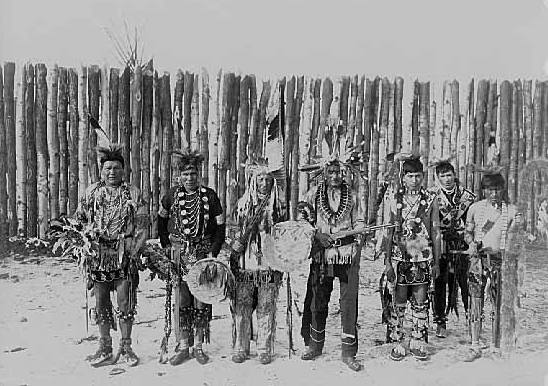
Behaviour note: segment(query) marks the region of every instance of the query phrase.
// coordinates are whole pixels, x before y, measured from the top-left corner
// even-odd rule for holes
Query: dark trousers
[[[347,357],[355,356],[358,348],[357,319],[358,308],[357,306],[358,298],[359,264],[333,265],[333,276],[326,276],[322,278],[319,265],[312,263],[305,298],[305,309],[303,315],[303,324],[301,330],[301,334],[312,350],[322,352],[325,340],[325,328],[328,311],[328,307],[335,277],[339,278],[340,286],[340,305],[342,333],[341,337],[342,349],[342,356]],[[309,334],[306,338],[306,320],[309,320],[308,327]]]
[[[456,294],[457,284],[461,291],[461,296],[465,310],[468,310],[468,301],[469,295],[467,279],[468,260],[465,256],[459,255],[443,255],[439,261],[440,269],[440,274],[434,282],[434,322],[437,324],[446,324],[447,318],[447,314],[455,307],[458,300]],[[449,297],[449,307],[447,307],[447,301]]]

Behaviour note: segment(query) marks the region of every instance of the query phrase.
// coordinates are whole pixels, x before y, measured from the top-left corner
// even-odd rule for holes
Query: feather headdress
[[[435,157],[430,160],[428,166],[428,168],[434,169],[443,164],[451,164],[451,162],[455,159],[455,155],[450,155],[452,156],[441,158]]]
[[[365,172],[360,170],[359,166],[361,162],[361,154],[359,150],[364,143],[363,141],[355,146],[346,149],[347,139],[340,123],[335,131],[334,125],[328,126],[325,131],[321,149],[321,156],[314,157],[313,162],[306,165],[300,165],[299,170],[305,172],[310,173],[312,179],[318,178],[325,170],[328,165],[337,164],[351,173],[361,177],[367,179]]]
[[[203,154],[196,150],[191,150],[189,149],[185,151],[173,150],[171,151],[172,161],[172,166],[176,166],[180,172],[188,168],[194,168],[197,170],[201,170],[201,166],[205,158]]]
[[[117,161],[121,163],[124,168],[125,162],[122,151],[124,146],[120,144],[113,144],[106,133],[95,118],[88,114],[89,121],[91,126],[95,130],[97,137],[97,144],[96,151],[100,161],[101,165],[107,161]]]
[[[494,165],[481,166],[473,164],[469,164],[468,167],[471,171],[478,173],[483,174],[481,181],[481,189],[490,188],[504,188],[506,184],[504,176],[505,170],[505,166],[501,165],[500,166]]]

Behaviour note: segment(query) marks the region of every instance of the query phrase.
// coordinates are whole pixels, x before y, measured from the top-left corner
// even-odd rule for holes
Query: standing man
[[[174,261],[178,256],[189,269],[197,261],[209,256],[217,257],[225,240],[225,227],[221,204],[215,191],[210,188],[199,184],[199,173],[204,157],[197,152],[189,152],[183,153],[173,152],[178,160],[175,165],[180,173],[180,184],[170,189],[162,198],[160,210],[158,216],[158,231],[161,244]],[[181,335],[176,337],[178,341],[175,350],[175,354],[170,359],[171,365],[178,365],[191,358],[189,348],[193,346],[193,355],[200,364],[205,364],[210,359],[202,350],[202,343],[210,341],[210,322],[212,315],[212,307],[195,299],[190,292],[187,283],[181,279],[179,286],[174,289],[180,292],[180,307],[172,312],[179,312]]]
[[[458,183],[453,165],[447,160],[440,160],[434,164],[438,184],[429,190],[437,196],[439,208],[440,231],[442,236],[441,243],[442,254],[439,263],[440,273],[434,284],[434,321],[437,325],[436,336],[440,338],[446,338],[447,320],[447,314],[453,309],[457,312],[457,301],[458,285],[460,288],[464,309],[468,311],[468,293],[467,276],[468,256],[459,252],[467,250],[468,246],[464,240],[464,234],[466,215],[476,196]],[[449,305],[446,309],[447,285],[449,289]]]
[[[266,162],[259,161],[247,165],[246,170],[248,177],[248,189],[238,202],[236,218],[240,228],[240,233],[231,246],[233,252],[230,263],[236,280],[235,298],[231,308],[233,316],[233,347],[237,347],[232,359],[235,363],[241,363],[249,358],[250,344],[252,337],[252,313],[256,309],[258,322],[257,331],[257,342],[260,363],[267,364],[271,362],[274,348],[276,327],[276,304],[280,287],[282,283],[283,273],[269,268],[264,261],[262,250],[262,242],[266,234],[270,234],[274,224],[284,217],[282,211],[283,204],[278,194],[277,188],[273,183],[274,179],[270,173]]]
[[[397,342],[390,355],[391,360],[400,361],[407,355],[403,343],[404,337],[403,326],[407,302],[411,303],[412,332],[409,346],[412,355],[419,360],[427,360],[429,357],[425,346],[428,341],[428,318],[429,306],[428,293],[432,278],[437,278],[439,274],[439,260],[441,249],[439,227],[439,211],[436,196],[432,193],[425,190],[421,185],[424,176],[423,165],[417,156],[409,155],[400,155],[397,159],[402,162],[400,172],[403,184],[388,199],[390,223],[397,225],[394,229],[389,229],[386,242],[385,273],[389,282],[395,283],[394,308],[391,313],[388,327],[391,342]]]
[[[310,306],[310,337],[307,351],[300,357],[304,360],[312,360],[322,354],[325,340],[325,329],[328,307],[335,277],[339,278],[340,284],[341,335],[342,360],[351,370],[360,371],[363,366],[355,359],[358,347],[357,325],[359,270],[362,235],[349,236],[335,240],[332,235],[338,232],[351,230],[364,225],[363,219],[355,218],[353,211],[356,195],[342,176],[347,166],[337,158],[330,158],[322,167],[319,184],[307,194],[309,204],[313,206],[317,215],[317,231],[313,248],[318,251],[312,254],[312,262],[309,281],[309,287],[311,291]],[[303,314],[307,316],[306,309]]]
[[[508,229],[513,226],[519,227],[523,225],[522,215],[517,213],[516,206],[507,203],[504,176],[497,170],[484,170],[481,182],[481,187],[484,198],[471,206],[467,214],[465,240],[469,245],[470,260],[468,272],[468,283],[470,294],[469,314],[471,337],[471,346],[465,361],[473,361],[481,356],[481,349],[480,338],[484,307],[484,292],[487,279],[490,278],[490,295],[493,308],[492,314],[493,328],[493,342],[498,348],[500,337],[501,278],[501,270],[503,251],[507,248],[506,244]]]
[[[146,204],[143,200],[140,191],[122,180],[124,172],[124,160],[120,145],[97,148],[101,167],[101,180],[90,185],[80,199],[76,217],[79,221],[93,227],[97,236],[97,248],[93,257],[88,259],[87,266],[89,281],[93,284],[96,301],[96,312],[100,335],[99,347],[96,353],[86,358],[96,367],[113,364],[122,359],[135,366],[139,363],[139,359],[131,347],[131,334],[137,300],[136,290],[139,283],[138,269],[139,265],[139,250],[145,241],[149,222]],[[114,312],[116,313],[119,323],[121,334],[120,346],[117,355],[113,358],[110,328],[115,329]],[[110,291],[116,291],[118,308],[113,312],[113,308],[110,297]]]

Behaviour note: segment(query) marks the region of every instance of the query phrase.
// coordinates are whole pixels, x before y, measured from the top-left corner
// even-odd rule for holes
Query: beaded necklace
[[[319,212],[324,219],[332,226],[337,225],[347,214],[351,208],[351,202],[350,189],[344,180],[341,185],[341,194],[339,206],[336,212],[331,209],[326,192],[326,188],[323,181],[319,183],[316,198],[316,202],[319,209]]]
[[[429,196],[426,191],[426,190],[421,187],[418,193],[420,197],[413,203],[404,219],[403,217],[403,213],[405,190],[402,186],[396,191],[396,227],[395,234],[396,240],[400,241],[403,235],[403,222],[408,219],[408,217],[412,215],[412,210],[414,206],[418,203],[419,205],[416,212],[414,222],[420,223],[422,219],[429,207]]]
[[[172,208],[175,219],[175,227],[185,238],[196,238],[201,230],[202,235],[209,219],[209,203],[205,187],[200,187],[191,193],[187,192],[181,184],[176,190],[174,194],[174,204]],[[204,213],[202,222],[200,213]]]

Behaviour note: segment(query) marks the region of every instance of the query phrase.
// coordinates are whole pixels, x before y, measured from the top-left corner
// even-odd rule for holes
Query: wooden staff
[[[246,188],[245,169],[245,163],[247,160],[247,150],[249,135],[249,76],[245,76],[241,79],[239,92],[240,108],[238,114],[238,124],[239,130],[237,148],[238,155],[237,170],[237,192],[238,198],[242,196]]]
[[[420,152],[424,165],[428,165],[430,156],[430,137],[429,118],[430,96],[430,82],[421,82],[419,85],[419,124],[420,146]],[[429,177],[433,175],[433,173],[429,173],[427,167],[425,170],[425,181],[429,181]]]
[[[4,93],[5,115],[6,145],[7,185],[8,207],[7,215],[9,223],[9,236],[17,235],[18,224],[17,207],[17,202],[14,198],[16,194],[16,135],[14,90],[15,72],[15,63],[11,62],[4,62]]]
[[[88,71],[89,102],[89,112],[98,122],[100,118],[99,112],[100,84],[100,68],[96,65],[92,65]],[[90,178],[92,183],[99,181],[99,172],[97,158],[97,154],[95,150],[97,145],[97,136],[94,130],[89,130],[89,146],[87,150],[88,158],[88,165]],[[87,120],[87,115],[79,117]],[[126,158],[127,161],[130,158]]]
[[[68,214],[68,206],[69,176],[68,172],[69,164],[69,150],[67,133],[68,105],[68,73],[66,68],[60,66],[59,70],[58,93],[57,120],[57,129],[59,141],[59,214]]]
[[[73,215],[76,210],[78,205],[79,185],[79,167],[80,163],[79,156],[79,145],[80,141],[79,130],[79,119],[78,86],[79,78],[75,68],[70,68],[68,73],[69,89],[69,128],[71,137],[69,144],[69,215]]]
[[[110,68],[109,94],[110,112],[109,121],[110,123],[108,132],[110,136],[110,140],[114,143],[117,143],[119,140],[119,130],[118,126],[119,106],[119,69],[115,68]]]
[[[297,212],[297,204],[299,200],[299,179],[300,177],[298,169],[300,163],[299,134],[301,130],[305,130],[300,128],[300,119],[303,102],[304,86],[304,76],[299,76],[297,80],[297,85],[296,89],[294,111],[293,126],[292,130],[289,134],[293,137],[291,160],[291,174],[290,205],[291,219],[295,220]]]
[[[319,137],[319,133],[321,110],[321,78],[317,78],[314,82],[314,93],[313,112],[311,132],[310,136],[311,138],[311,142],[309,154],[309,158],[315,157],[318,153],[318,146],[322,146],[318,141]]]
[[[60,210],[59,206],[60,202],[59,192],[60,174],[60,145],[58,127],[58,93],[59,71],[58,66],[54,65],[50,70],[48,77],[47,89],[49,89],[49,93],[47,99],[47,114],[48,118],[47,125],[47,144],[49,152],[49,172],[48,176],[49,186],[49,198],[50,218],[59,218]],[[41,235],[46,234],[41,232]]]
[[[160,198],[161,154],[161,149],[163,136],[163,132],[161,126],[162,122],[161,113],[162,104],[161,95],[161,82],[158,78],[158,74],[156,70],[154,70],[153,77],[153,97],[154,101],[153,106],[152,127],[151,150],[151,179],[152,223],[152,237],[157,237],[157,214],[159,210]]]
[[[199,88],[200,86],[199,77],[196,73],[193,80],[193,90],[191,104],[191,143],[193,148],[199,150],[200,148],[199,140],[200,136],[199,106]]]
[[[187,148],[190,142],[187,142],[182,131],[183,126],[182,122],[183,112],[183,101],[184,79],[184,74],[182,70],[178,69],[176,74],[176,78],[174,92],[174,99],[173,106],[175,118],[174,137],[174,149],[178,149]]]
[[[26,79],[25,108],[26,119],[25,124],[27,132],[27,153],[28,157],[27,170],[28,175],[27,182],[27,206],[28,204],[27,233],[28,237],[37,237],[38,214],[37,169],[36,138],[35,114],[34,105],[35,103],[34,98],[35,76],[34,65],[28,64],[26,73],[27,77]]]
[[[154,102],[153,64],[152,59],[145,68],[142,79],[142,103],[143,109],[142,120],[141,143],[141,161],[142,183],[142,193],[144,202],[147,204],[151,220],[153,220],[158,212],[151,211],[151,200],[153,193],[151,193],[151,138]],[[157,174],[153,174],[155,179]]]
[[[120,141],[123,145],[123,154],[125,161],[124,175],[125,181],[129,182],[131,178],[130,155],[131,157],[131,110],[130,106],[131,102],[130,75],[130,71],[129,67],[126,67],[121,76],[119,82],[119,133]]]
[[[171,153],[173,149],[173,131],[171,103],[170,86],[170,76],[169,72],[164,72],[161,82],[161,110],[163,137],[163,143],[161,155],[162,159],[161,182],[161,196],[167,193],[171,184],[172,171],[171,166]]]
[[[256,152],[257,156],[264,156],[264,151],[265,137],[267,121],[267,109],[270,99],[271,89],[271,85],[269,81],[264,81],[263,83],[260,100],[259,107],[259,126],[257,135]]]
[[[133,81],[131,85],[131,96],[132,100],[131,121],[131,180],[132,185],[138,188],[141,188],[141,153],[140,155],[141,147],[141,125],[142,103],[142,70],[140,66],[136,66],[133,76]]]
[[[37,237],[44,237],[48,227],[48,208],[49,204],[48,189],[48,153],[47,130],[47,96],[48,92],[47,81],[47,70],[45,64],[41,63],[36,65],[36,84],[35,119],[37,166],[37,187],[38,209],[38,215],[37,222],[38,230]]]
[[[186,70],[184,76],[183,99],[182,122],[183,120],[182,146],[187,149],[192,147],[192,138],[191,134],[192,126],[192,119],[191,115],[192,103],[192,99],[194,87],[194,75]]]
[[[8,199],[6,185],[7,156],[6,151],[6,127],[4,123],[5,118],[4,95],[4,87],[2,66],[0,69],[0,245],[5,246],[5,241],[9,233],[7,228],[8,220],[8,204],[7,206]]]
[[[16,235],[27,236],[27,188],[28,180],[27,171],[28,167],[27,146],[27,138],[25,125],[26,115],[26,100],[27,74],[26,76],[27,67],[21,65],[17,80],[17,107],[16,111],[17,121],[17,136],[15,139],[15,154],[17,155],[16,162],[16,179],[17,183],[16,188],[16,197],[17,209],[17,222],[18,228],[15,233]]]

